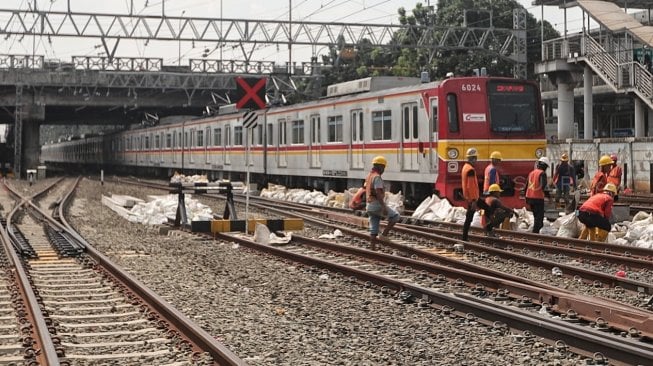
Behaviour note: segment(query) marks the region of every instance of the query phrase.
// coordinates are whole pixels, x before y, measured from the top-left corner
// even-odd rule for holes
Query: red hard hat
[[[618,159],[617,155],[615,154],[611,154],[610,157],[615,163]]]
[[[626,272],[622,270],[618,270],[616,273],[616,276],[621,278],[625,278],[626,276]]]

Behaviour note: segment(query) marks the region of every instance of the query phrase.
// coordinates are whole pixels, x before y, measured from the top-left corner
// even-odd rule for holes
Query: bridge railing
[[[0,54],[0,69],[38,69],[43,68],[44,62],[44,55],[14,55]]]

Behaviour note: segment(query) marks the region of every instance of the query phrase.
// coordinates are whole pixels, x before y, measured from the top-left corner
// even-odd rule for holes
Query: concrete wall
[[[585,161],[585,180],[589,183],[594,175],[598,170],[598,161],[601,156],[616,153],[618,157],[618,164],[624,168],[624,179],[628,180],[621,183],[637,192],[651,193],[651,170],[653,163],[653,138],[630,138],[613,139],[575,140],[571,139],[561,142],[547,144],[547,155],[554,164],[558,164],[561,153],[568,152],[571,161]]]

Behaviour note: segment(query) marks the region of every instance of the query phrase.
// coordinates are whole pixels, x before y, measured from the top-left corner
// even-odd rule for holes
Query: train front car
[[[546,143],[539,88],[534,82],[507,78],[481,77],[450,78],[442,82],[436,90],[438,97],[430,100],[440,101],[437,110],[432,107],[432,111],[438,115],[438,137],[439,173],[436,180],[435,187],[442,197],[448,198],[454,205],[463,206],[460,171],[466,160],[465,153],[468,148],[476,148],[478,152],[478,160],[474,167],[482,189],[485,169],[491,161],[490,154],[494,151],[502,152],[502,160],[498,168],[501,181],[502,201],[511,207],[523,207],[525,203],[523,196],[529,172],[533,169],[537,159],[546,153]]]

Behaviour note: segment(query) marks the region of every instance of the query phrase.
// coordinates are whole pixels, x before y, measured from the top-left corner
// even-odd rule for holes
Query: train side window
[[[197,147],[203,147],[204,145],[204,131],[202,130],[198,130],[197,133]]]
[[[213,140],[214,138],[214,146],[222,146],[222,129],[220,128],[215,128],[214,131]]]
[[[230,125],[226,125],[225,130],[225,147],[227,147],[231,146],[231,127]]]
[[[364,128],[363,113],[362,111],[358,113],[359,117],[358,116],[359,130],[359,139],[360,141],[364,141]]]
[[[260,146],[263,145],[263,125],[259,123],[256,128],[257,133],[256,144]]]
[[[457,96],[454,94],[447,94],[447,105],[449,124],[449,132],[459,132],[458,110],[457,105]]]
[[[267,125],[267,132],[266,130],[267,136],[267,146],[274,146],[274,136],[273,132],[274,130],[274,126],[270,123],[268,124]]]
[[[304,121],[302,120],[295,120],[291,122],[292,133],[291,138],[291,143],[294,144],[304,144],[305,137],[304,136]]]
[[[234,146],[242,146],[244,141],[243,138],[243,127],[241,126],[234,126]]]
[[[184,144],[183,148],[189,148],[189,134],[186,130],[186,132],[184,132]]]
[[[205,133],[206,147],[211,146],[211,131],[210,127],[206,127],[205,129]]]
[[[166,148],[170,149],[172,145],[172,135],[169,133],[167,133],[166,136]]]
[[[311,117],[311,141],[312,145],[320,144],[321,142],[321,123],[320,116],[318,115],[314,115],[312,116]]]
[[[431,98],[431,121],[432,125],[431,127],[434,134],[438,132],[438,127],[439,129],[438,122],[438,106],[437,104],[438,100],[437,98],[433,98],[432,100]]]
[[[412,109],[413,115],[413,138],[416,139],[419,137],[418,121],[418,109],[417,105],[414,105]]]
[[[343,142],[343,119],[341,114],[337,116],[331,116],[327,117],[327,126],[328,130],[327,137],[327,142]]]
[[[390,110],[386,110],[382,111],[377,111],[372,113],[372,140],[390,140],[392,137],[392,116]]]
[[[159,135],[155,135],[155,144],[154,148],[158,150],[160,147],[160,137]]]
[[[286,123],[285,119],[282,119],[278,120],[278,144],[279,146],[288,144],[287,143],[286,128]]]

